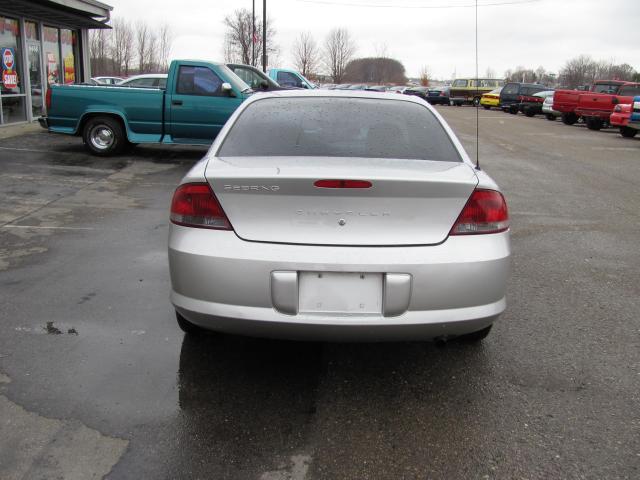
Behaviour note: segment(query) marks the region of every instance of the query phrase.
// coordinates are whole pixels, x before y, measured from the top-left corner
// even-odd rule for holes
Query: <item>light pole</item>
[[[266,46],[267,40],[266,36],[267,28],[266,2],[266,0],[263,0],[263,16],[262,49],[263,49],[262,54],[262,62],[263,70],[266,74],[267,58],[267,53]]]
[[[252,0],[252,31],[251,42],[252,46],[251,65],[255,67],[255,41],[256,39],[255,34],[256,36],[255,27],[255,0]]]

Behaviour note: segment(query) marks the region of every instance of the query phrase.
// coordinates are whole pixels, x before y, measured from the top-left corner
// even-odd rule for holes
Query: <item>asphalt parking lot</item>
[[[483,345],[414,343],[376,344],[303,343],[218,336],[202,339],[185,338],[177,326],[168,297],[169,283],[166,251],[169,201],[177,181],[207,150],[200,148],[138,147],[129,155],[106,160],[86,155],[79,139],[36,132],[0,141],[0,478],[200,478],[282,480],[286,479],[639,478],[640,469],[640,139],[622,139],[613,129],[594,133],[581,126],[481,110],[479,115],[481,164],[504,189],[512,216],[513,272],[508,294],[508,309]],[[475,109],[438,107],[472,155],[475,151]]]

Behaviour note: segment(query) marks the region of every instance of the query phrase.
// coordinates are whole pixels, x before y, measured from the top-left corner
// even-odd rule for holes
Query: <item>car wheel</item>
[[[511,106],[508,111],[509,111],[510,114],[516,115],[518,112],[518,107],[516,106]]]
[[[635,137],[638,132],[638,130],[626,126],[622,126],[621,128],[620,126],[620,133],[623,137],[627,138],[631,138]]]
[[[600,130],[603,126],[603,121],[597,118],[587,118],[586,121],[586,125],[588,129],[593,130]]]
[[[198,326],[190,322],[186,319],[179,313],[176,310],[176,317],[178,325],[182,331],[189,335],[199,336],[206,335],[209,331]]]
[[[482,329],[478,331],[463,335],[459,336],[456,340],[465,343],[476,343],[481,341],[486,338],[489,334],[491,330],[493,325],[489,325],[489,326]]]
[[[547,120],[551,121],[555,121],[556,117],[552,114],[546,114],[545,116]]]
[[[480,97],[474,97],[473,101],[473,105],[477,107],[480,103]]]
[[[491,107],[487,105],[483,105],[483,108],[486,110],[490,110]]]
[[[525,116],[530,117],[534,117],[535,113],[532,109],[526,108],[524,111]]]
[[[93,154],[99,156],[112,156],[120,153],[127,147],[128,143],[124,130],[120,122],[113,117],[103,116],[97,116],[89,119],[86,123],[83,130],[83,138],[84,144],[88,151]]]
[[[567,125],[571,125],[575,124],[578,120],[578,116],[574,113],[563,113],[561,119],[562,117],[562,122]]]

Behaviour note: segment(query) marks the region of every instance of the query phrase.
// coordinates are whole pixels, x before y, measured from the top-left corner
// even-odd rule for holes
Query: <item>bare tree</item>
[[[563,85],[570,87],[576,87],[580,85],[583,85],[593,80],[593,77],[596,73],[596,62],[589,56],[585,55],[581,55],[566,62],[566,63],[560,72],[560,80]]]
[[[256,18],[255,29],[255,35],[253,35],[252,28],[252,15],[250,11],[246,9],[236,9],[233,13],[225,17],[223,21],[226,28],[225,38],[223,50],[225,61],[231,63],[241,63],[256,66],[261,64],[262,52],[262,20]],[[277,55],[279,50],[274,40],[276,33],[272,19],[267,19],[267,55],[268,59]]]
[[[112,68],[110,55],[111,45],[111,31],[106,29],[90,30],[89,46],[90,54],[92,75],[96,76],[103,75],[107,75],[112,73]]]
[[[124,71],[127,76],[131,59],[133,47],[133,33],[130,23],[124,19],[119,17],[113,19],[112,26],[112,41],[110,47],[110,54],[113,61],[114,73],[118,75],[122,75]]]
[[[157,35],[150,29],[148,36],[148,40],[146,52],[145,63],[145,67],[147,72],[156,72],[158,69],[158,50],[159,44]]]
[[[345,28],[334,28],[328,35],[325,41],[324,51],[325,57],[324,61],[331,77],[334,83],[341,83],[344,75],[345,69],[355,52],[356,48],[355,44],[351,37],[350,33]]]
[[[431,73],[429,67],[425,65],[421,68],[420,75],[420,82],[422,86],[429,86],[429,81],[431,78]]]
[[[167,70],[169,65],[169,58],[172,46],[173,39],[173,35],[169,24],[165,23],[160,27],[158,35],[158,64],[159,68],[163,71]]]
[[[149,40],[149,36],[150,34],[148,26],[145,21],[138,21],[135,26],[136,46],[139,73],[146,73],[146,62],[148,58]]]
[[[301,72],[303,76],[308,77],[310,74],[315,73],[318,65],[318,57],[319,53],[317,44],[309,32],[301,32],[293,45],[293,58],[296,68]]]

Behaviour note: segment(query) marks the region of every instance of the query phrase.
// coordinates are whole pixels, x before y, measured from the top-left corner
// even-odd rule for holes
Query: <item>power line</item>
[[[409,9],[445,9],[468,8],[515,5],[535,3],[543,1],[544,0],[521,0],[494,2],[481,4],[445,5],[408,5],[386,4],[357,3],[346,1],[313,0],[297,0],[298,2],[322,5],[333,6],[358,7],[363,8],[386,8]]]

